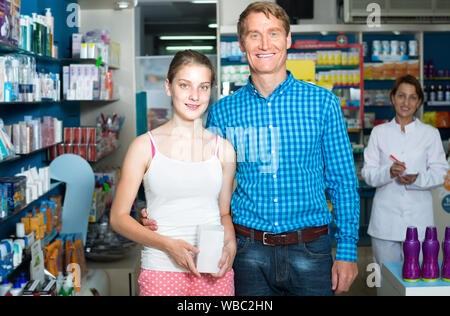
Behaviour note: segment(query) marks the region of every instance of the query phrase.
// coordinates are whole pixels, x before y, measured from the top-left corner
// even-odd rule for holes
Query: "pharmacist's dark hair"
[[[246,20],[248,16],[252,13],[264,13],[268,19],[271,15],[275,17],[281,21],[286,32],[286,37],[290,32],[290,18],[286,12],[281,6],[276,3],[267,1],[252,2],[240,15],[237,27],[238,32],[238,36],[240,39],[245,35],[247,31],[246,24]]]
[[[186,50],[177,52],[171,62],[167,76],[169,83],[173,83],[172,82],[176,74],[181,67],[190,64],[201,65],[205,66],[211,70],[211,86],[214,86],[216,82],[216,73],[214,68],[211,62],[208,57],[201,53],[197,51],[191,50]]]
[[[419,81],[413,76],[409,75],[404,75],[406,76],[399,77],[395,82],[393,87],[390,92],[390,97],[391,103],[401,84],[409,84],[414,86],[417,94],[420,100],[421,104],[424,102],[424,93],[421,85]]]

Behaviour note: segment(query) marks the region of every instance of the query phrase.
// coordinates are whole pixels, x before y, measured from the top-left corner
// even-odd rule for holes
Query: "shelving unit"
[[[39,72],[47,72],[60,73],[62,82],[62,66],[72,63],[96,64],[97,60],[86,60],[69,58],[72,33],[78,33],[78,27],[71,28],[65,23],[67,16],[66,6],[73,1],[49,0],[44,3],[37,1],[22,3],[21,14],[30,15],[34,12],[44,12],[46,7],[50,7],[55,19],[55,28],[54,41],[58,43],[60,58],[54,58],[40,55],[0,42],[0,55],[13,54],[29,56],[35,58],[37,67]],[[30,102],[0,102],[0,116],[8,125],[23,120],[23,116],[30,115],[34,117],[53,116],[63,121],[63,127],[70,126],[80,126],[81,104],[92,105],[102,105],[118,101],[119,100],[64,100],[58,101],[43,99],[42,101]],[[12,176],[20,172],[21,167],[28,166],[40,168],[48,165],[46,151],[47,147],[25,154],[12,156],[0,162],[0,175],[5,176]],[[15,223],[32,207],[51,194],[59,194],[64,193],[64,183],[58,182],[52,184],[50,190],[37,200],[14,212],[7,218],[0,222],[0,239],[6,238],[15,231]],[[119,69],[119,67],[108,66],[109,68]]]

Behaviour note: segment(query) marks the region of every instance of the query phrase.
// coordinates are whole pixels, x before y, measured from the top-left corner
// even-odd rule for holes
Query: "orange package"
[[[446,128],[450,127],[450,114],[447,110],[447,112],[436,112],[436,127],[441,128]]]

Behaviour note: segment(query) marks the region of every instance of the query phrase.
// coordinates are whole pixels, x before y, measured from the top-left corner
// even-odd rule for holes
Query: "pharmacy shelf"
[[[84,64],[97,65],[98,59],[90,59],[72,58],[64,58],[60,59],[61,63],[66,65],[69,64]],[[106,66],[110,69],[115,70],[119,70],[120,68],[120,66],[116,65],[112,65],[105,63],[104,64],[102,61],[101,66]]]
[[[119,99],[112,99],[108,100],[68,100],[60,101],[66,103],[75,102],[92,103],[102,104],[107,103],[111,103],[116,102],[121,100]]]
[[[450,105],[450,101],[431,101],[433,102],[429,101],[431,102],[427,102],[426,106],[431,107],[435,106],[438,107],[440,106],[445,107],[449,107]]]
[[[40,152],[57,145],[62,143],[60,142],[58,143],[56,143],[49,146],[43,147],[39,149],[32,151],[28,153],[22,154],[17,154],[22,157],[23,157],[27,156]]]
[[[5,218],[1,220],[0,219],[0,224],[2,224],[23,212],[23,211],[36,204],[36,202],[43,199],[47,197],[55,190],[65,184],[66,183],[62,182],[56,181],[58,182],[52,182],[50,185],[50,189],[41,196],[39,197],[35,200],[25,205],[24,206],[8,215],[9,216]]]
[[[2,160],[0,160],[0,164],[5,163],[11,162],[21,159],[22,157],[18,155],[14,155],[10,156]]]
[[[24,101],[14,102],[0,102],[0,107],[10,106],[31,105],[47,104],[54,103],[59,103],[62,101],[56,101],[49,99],[43,99],[45,100],[37,101],[32,101],[28,102]]]
[[[35,58],[41,62],[54,63],[58,64],[61,62],[59,59],[46,56],[39,55],[39,54],[18,48],[5,43],[0,42],[0,54],[17,54],[29,56]]]
[[[0,165],[2,163],[6,163],[15,161],[23,158],[43,151],[56,145],[60,144],[61,143],[57,143],[55,144],[38,149],[25,154],[17,154],[0,161]]]
[[[26,50],[21,49],[5,43],[0,42],[0,54],[18,54],[33,57],[42,62],[45,62],[59,64],[68,64],[72,63],[77,64],[91,64],[96,65],[98,61],[97,59],[85,59],[63,58],[56,58],[45,56],[40,55]],[[118,70],[121,68],[117,65],[109,65],[102,62],[101,65],[104,66],[108,66],[109,69]]]
[[[101,156],[95,160],[94,161],[86,160],[90,163],[93,163],[94,164],[105,158],[114,152],[118,150],[121,146],[119,144],[118,146],[105,153]]]
[[[361,65],[316,65],[316,70],[358,70],[360,66]]]

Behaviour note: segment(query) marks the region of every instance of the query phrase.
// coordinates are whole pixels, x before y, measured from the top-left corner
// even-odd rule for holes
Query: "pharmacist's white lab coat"
[[[419,239],[423,240],[426,227],[434,224],[431,189],[444,183],[449,164],[446,159],[439,132],[436,128],[421,122],[417,119],[405,127],[405,132],[401,132],[401,126],[393,119],[392,121],[375,127],[372,131],[368,145],[364,152],[364,167],[362,171],[362,175],[367,184],[377,188],[373,202],[368,234],[373,237],[385,240],[396,241],[404,241],[407,227],[412,226],[418,227]],[[394,161],[390,155],[405,163],[406,167],[406,173],[420,173],[412,185],[403,185],[390,178],[390,169]]]

